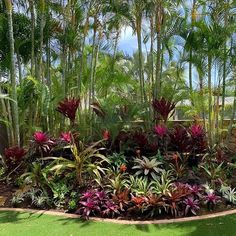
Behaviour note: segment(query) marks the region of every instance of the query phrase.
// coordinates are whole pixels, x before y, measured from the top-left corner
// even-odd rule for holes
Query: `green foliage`
[[[230,188],[232,187],[222,185],[220,189],[220,191],[223,197],[224,198],[228,201],[233,204],[236,204],[236,192],[235,188]]]
[[[107,158],[109,161],[109,163],[110,165],[115,167],[118,168],[123,164],[125,164],[127,162],[126,158],[123,153],[113,153],[113,154],[107,157]]]
[[[71,149],[73,156],[73,160],[70,160],[63,157],[47,157],[42,159],[45,160],[54,160],[50,165],[50,171],[55,171],[56,174],[60,174],[64,171],[75,171],[76,179],[76,180],[78,184],[82,184],[84,183],[83,174],[88,174],[92,176],[99,184],[102,177],[102,174],[105,174],[104,170],[101,166],[102,161],[103,162],[108,162],[107,158],[103,155],[98,152],[102,150],[103,149],[98,147],[101,143],[101,141],[100,141],[90,145],[92,146],[85,147],[83,143],[81,141],[78,148],[76,144],[75,143],[71,145]],[[94,162],[91,160],[95,159],[95,161]]]
[[[139,177],[129,176],[129,179],[127,180],[125,185],[127,189],[130,189],[132,193],[136,195],[137,196],[146,196],[151,193],[152,187],[152,182],[149,181],[148,178],[143,177]]]
[[[170,193],[171,187],[173,183],[173,179],[171,171],[163,171],[160,177],[161,178],[156,179],[152,181],[152,192],[158,195],[160,194],[163,195],[169,195]]]

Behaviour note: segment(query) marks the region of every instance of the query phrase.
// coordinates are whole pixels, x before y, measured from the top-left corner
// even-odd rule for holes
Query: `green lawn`
[[[70,219],[46,215],[12,212],[0,212],[0,235],[3,236],[140,236],[146,236],[144,235],[153,236],[177,236],[181,235],[188,236],[232,236],[236,235],[236,215],[227,216],[210,220],[196,221],[184,223],[160,225],[124,225],[86,221],[84,222],[78,219]]]

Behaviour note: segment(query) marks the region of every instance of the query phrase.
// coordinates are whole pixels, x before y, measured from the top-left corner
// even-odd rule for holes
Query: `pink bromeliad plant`
[[[62,132],[60,136],[60,140],[64,142],[69,144],[72,143],[72,136],[71,132]]]
[[[168,130],[166,126],[164,125],[156,125],[154,128],[155,133],[161,138],[162,138],[167,135]]]
[[[33,136],[31,143],[33,147],[34,148],[42,154],[45,153],[49,153],[54,145],[55,145],[55,142],[51,139],[50,138],[47,134],[41,131],[36,131]]]
[[[193,138],[197,138],[201,137],[205,135],[205,132],[202,126],[198,124],[195,124],[191,126],[190,129],[190,133]]]
[[[80,100],[75,98],[65,98],[63,101],[59,102],[58,106],[56,110],[61,113],[66,117],[69,118],[72,123],[74,123],[75,122],[76,112],[80,104]]]

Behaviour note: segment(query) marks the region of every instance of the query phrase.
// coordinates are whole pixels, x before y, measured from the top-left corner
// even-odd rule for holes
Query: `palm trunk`
[[[233,70],[233,76],[235,84],[234,89],[234,100],[232,112],[230,122],[228,128],[228,133],[226,138],[226,142],[224,143],[228,144],[232,135],[233,125],[235,117],[236,109],[236,65]]]
[[[80,67],[80,71],[77,83],[79,84],[77,84],[78,88],[78,92],[80,96],[81,90],[81,86],[83,74],[84,66],[84,56],[85,42],[88,31],[89,20],[89,16],[87,13],[87,15],[84,27],[83,38],[81,49],[81,54]]]
[[[204,103],[204,98],[203,83],[203,78],[201,74],[199,74],[199,79],[200,89],[201,99],[202,97],[201,102],[201,104],[202,116],[204,128],[206,131],[206,113]]]
[[[2,114],[5,120],[9,122],[10,123],[11,123],[9,118],[8,115],[6,104],[4,100],[5,99],[1,99],[2,109]],[[7,142],[9,145],[12,141],[11,134],[9,126],[10,125],[6,125],[7,137]],[[0,93],[2,93],[2,90],[0,85]]]
[[[11,75],[12,99],[13,97],[14,102],[12,102],[12,115],[13,119],[14,135],[14,144],[19,145],[20,145],[20,140],[19,121],[18,105],[17,98],[17,91],[16,76],[15,69],[14,50],[14,40],[13,31],[12,12],[12,5],[11,0],[4,0],[6,5],[7,10],[8,22],[9,35],[10,47],[11,67],[10,73]]]
[[[152,96],[154,96],[154,86],[153,88],[154,84],[154,60],[153,56],[154,54],[153,50],[154,38],[154,23],[153,16],[151,16],[150,19],[150,70],[151,84],[152,92]]]
[[[35,52],[34,54],[35,46],[35,19],[34,6],[34,2],[33,0],[29,0],[29,5],[31,17],[31,75],[34,76],[35,76]]]
[[[211,82],[212,84],[211,77],[212,63],[212,59],[211,55],[208,55],[208,110],[209,108],[208,115],[208,134],[209,142],[209,146],[212,147],[213,141],[213,135],[214,129],[213,131],[212,115],[213,111],[211,110],[213,109],[212,102],[212,87]]]
[[[41,0],[40,3],[41,10],[40,19],[41,17],[40,22],[40,40],[39,57],[39,73],[38,71],[39,79],[41,79],[43,83],[44,81],[43,64],[43,46],[44,34],[45,18],[45,4],[44,0]]]
[[[227,42],[225,42],[224,47],[224,52],[223,69],[223,73],[222,90],[222,102],[221,119],[221,129],[223,129],[224,123],[225,108],[225,104],[226,88],[226,82],[227,72],[226,74],[227,66]],[[224,16],[224,26],[227,27],[228,23],[228,8],[226,8]],[[227,5],[228,4],[228,0],[225,0],[225,4]],[[221,139],[223,138],[221,135]]]
[[[97,19],[98,18],[94,17],[94,28],[93,37],[92,54],[91,60],[90,73],[90,81],[89,98],[89,107],[90,105],[93,101],[94,97],[93,99],[94,82],[94,69],[96,57],[96,43],[97,27]]]
[[[156,42],[157,44],[156,64],[156,82],[155,80],[156,85],[155,94],[155,98],[160,98],[161,90],[161,55],[162,35],[162,9],[160,5],[158,5],[156,11],[156,24],[157,40]]]
[[[136,17],[136,31],[138,43],[138,47],[139,65],[139,71],[140,89],[140,98],[142,104],[145,100],[145,96],[144,79],[143,63],[142,46],[141,32],[141,28],[142,16],[140,15]]]
[[[19,82],[21,85],[22,81],[22,70],[20,56],[18,50],[17,51],[17,60],[18,68]]]
[[[191,99],[192,104],[193,106],[193,101],[192,96],[193,90],[192,75],[192,48],[190,48],[190,50],[189,54],[190,52],[189,57],[189,87]]]

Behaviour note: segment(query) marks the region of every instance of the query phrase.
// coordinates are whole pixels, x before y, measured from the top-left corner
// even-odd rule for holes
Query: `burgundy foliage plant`
[[[158,116],[166,123],[168,118],[172,116],[173,116],[175,107],[177,105],[174,103],[169,101],[162,97],[162,98],[158,100],[156,98],[152,103],[152,105],[155,112],[157,112]]]
[[[79,207],[77,211],[77,213],[81,214],[87,219],[92,215],[108,216],[112,217],[116,214],[119,214],[118,208],[116,204],[110,199],[109,198],[106,192],[102,190],[92,189],[90,189],[85,192],[82,195],[79,202]]]
[[[15,161],[13,162],[19,161],[25,156],[26,152],[24,149],[18,146],[15,146],[7,148],[5,150],[5,156],[8,160]]]
[[[189,197],[187,198],[183,201],[183,202],[185,206],[185,212],[184,210],[185,215],[188,215],[189,211],[190,212],[195,215],[197,215],[197,212],[200,208],[199,204],[200,204],[199,200],[192,198],[194,197]]]
[[[190,140],[190,138],[186,128],[182,126],[176,126],[172,131],[170,134],[170,140],[171,145],[175,152],[176,151],[177,151],[181,153],[185,152],[189,150]]]
[[[58,106],[56,110],[61,113],[66,117],[69,118],[72,123],[74,123],[76,115],[76,112],[80,104],[80,100],[75,98],[65,98],[63,101],[59,102]]]

